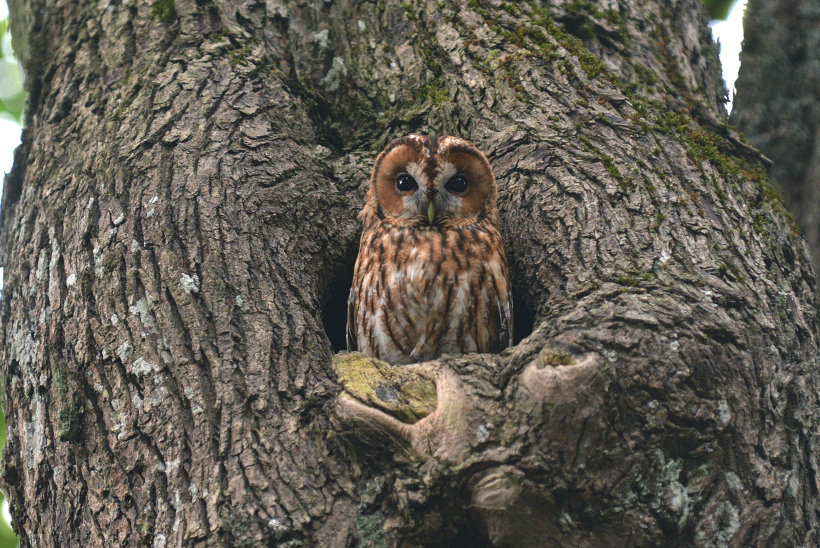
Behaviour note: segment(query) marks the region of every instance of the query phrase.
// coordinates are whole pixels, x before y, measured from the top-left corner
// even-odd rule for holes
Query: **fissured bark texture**
[[[24,546],[190,545],[274,546],[551,545],[815,545],[818,525],[818,353],[814,281],[803,242],[784,216],[756,152],[725,127],[716,56],[698,0],[544,3],[398,1],[16,0],[11,4],[14,38],[26,70],[29,101],[23,143],[5,183],[0,240],[5,277],[0,336],[8,436],[3,454],[4,484]],[[375,154],[392,138],[412,131],[462,135],[488,153],[498,179],[502,226],[515,292],[521,343],[501,355],[450,357],[409,370],[437,386],[436,412],[405,427],[340,387],[330,361],[338,346],[359,227],[356,219]]]

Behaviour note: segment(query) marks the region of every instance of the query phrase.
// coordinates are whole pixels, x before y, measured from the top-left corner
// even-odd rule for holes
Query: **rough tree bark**
[[[815,271],[820,269],[820,4],[817,0],[789,0],[767,1],[750,0],[744,21],[744,46],[741,56],[742,62],[737,85],[738,91],[730,120],[742,130],[750,141],[772,160],[771,180],[783,193],[786,205],[795,216],[808,243]]]
[[[15,0],[11,6],[15,42],[26,69],[29,100],[26,128],[2,205],[2,369],[9,431],[2,477],[24,545],[412,546],[417,545],[816,545],[818,522],[818,346],[813,274],[803,244],[766,181],[759,155],[724,125],[716,56],[698,0],[513,3],[508,2],[200,0],[119,1]],[[452,357],[396,371],[353,355],[337,357],[362,202],[371,162],[387,140],[412,131],[463,135],[488,153],[499,179],[503,232],[512,270],[520,343],[500,355]]]

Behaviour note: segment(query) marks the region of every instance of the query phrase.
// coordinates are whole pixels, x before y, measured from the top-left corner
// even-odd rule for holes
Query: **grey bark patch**
[[[332,63],[331,67],[321,81],[327,91],[337,91],[341,85],[343,80],[347,75],[347,68],[342,57],[334,57]]]

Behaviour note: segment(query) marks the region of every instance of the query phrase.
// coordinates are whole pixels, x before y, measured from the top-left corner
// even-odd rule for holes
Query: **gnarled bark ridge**
[[[26,69],[29,106],[22,147],[5,187],[0,240],[5,276],[0,337],[8,432],[3,474],[16,528],[28,545],[472,545],[702,545],[815,544],[818,524],[818,347],[814,279],[803,243],[768,184],[758,154],[724,125],[716,57],[698,0],[625,2],[323,2],[158,0],[153,2],[12,1],[15,38]],[[412,132],[462,135],[487,152],[498,179],[503,235],[511,267],[519,326],[534,325],[520,343],[501,354],[447,357],[393,374],[360,355],[333,357],[357,241],[357,220],[372,160],[390,138]]]

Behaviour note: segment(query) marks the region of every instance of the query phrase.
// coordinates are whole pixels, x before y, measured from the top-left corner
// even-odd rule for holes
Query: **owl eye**
[[[417,189],[418,185],[415,179],[407,173],[400,173],[397,178],[396,183],[396,187],[398,191],[403,192],[408,192]]]
[[[445,186],[449,191],[456,194],[460,194],[464,193],[467,189],[469,184],[466,176],[461,174],[457,174],[450,178],[447,182]]]

